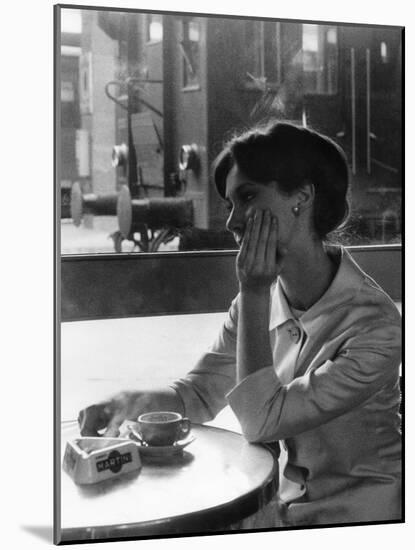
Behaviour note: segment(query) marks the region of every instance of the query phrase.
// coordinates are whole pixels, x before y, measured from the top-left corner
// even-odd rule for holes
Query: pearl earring
[[[294,216],[298,217],[300,213],[300,209],[299,206],[294,206],[292,209]]]

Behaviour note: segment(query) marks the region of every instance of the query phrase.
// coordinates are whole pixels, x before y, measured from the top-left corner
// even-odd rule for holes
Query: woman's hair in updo
[[[315,189],[314,206],[314,226],[317,236],[323,240],[331,232],[338,228],[347,219],[349,212],[348,196],[349,174],[346,157],[342,149],[330,139],[310,129],[283,122],[275,122],[264,127],[257,127],[231,139],[225,146],[214,162],[213,171],[214,182],[219,193],[225,199],[227,175],[235,164],[244,175],[254,181],[265,184],[275,180],[281,192],[291,195],[308,182],[313,184]]]

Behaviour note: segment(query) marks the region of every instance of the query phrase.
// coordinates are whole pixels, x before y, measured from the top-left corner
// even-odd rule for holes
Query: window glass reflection
[[[163,37],[163,33],[162,16],[160,15],[149,15],[148,30],[148,40],[152,42],[156,42],[161,41]]]
[[[337,29],[333,27],[329,27],[318,25],[313,25],[303,24],[303,59],[304,81],[304,91],[307,93],[320,93],[335,94],[337,90],[338,58],[337,43]]]
[[[200,29],[199,22],[190,20],[183,20],[183,39],[181,43],[181,47],[183,59],[183,87],[194,87],[200,85],[200,48],[199,44],[200,36]]]

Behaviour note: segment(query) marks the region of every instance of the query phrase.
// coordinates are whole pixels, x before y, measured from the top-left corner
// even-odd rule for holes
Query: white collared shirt
[[[297,316],[290,307],[284,293],[279,280],[275,286],[274,294],[275,298],[272,303],[269,326],[270,330],[271,349],[273,350],[274,365],[278,376],[283,384],[287,384],[293,380],[297,359],[304,341],[306,335]]]
[[[302,312],[291,307],[288,302],[279,280],[271,291],[275,298],[272,303],[270,314],[270,333],[271,347],[273,354],[273,362],[276,373],[282,384],[287,385],[294,379],[297,361],[306,338],[306,334],[301,325],[300,320]],[[282,501],[287,502],[292,501],[304,494],[306,485],[298,483],[287,478],[284,474],[288,461],[288,457],[287,448],[284,440],[280,441],[279,472],[279,496]]]

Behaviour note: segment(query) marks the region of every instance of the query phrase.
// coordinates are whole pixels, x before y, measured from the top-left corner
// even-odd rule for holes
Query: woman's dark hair
[[[330,139],[310,129],[283,122],[275,122],[264,127],[257,127],[231,139],[216,159],[213,166],[213,176],[216,187],[220,195],[225,199],[226,179],[232,167],[236,164],[242,173],[254,181],[262,183],[277,181],[280,191],[290,195],[303,186],[307,181],[313,184],[315,189],[314,208],[314,227],[318,237],[324,239],[347,219],[349,212],[348,196],[349,174],[346,157],[342,149]]]

